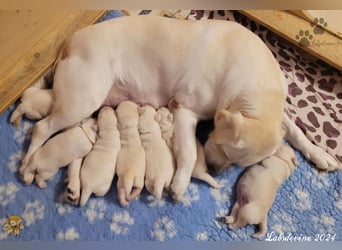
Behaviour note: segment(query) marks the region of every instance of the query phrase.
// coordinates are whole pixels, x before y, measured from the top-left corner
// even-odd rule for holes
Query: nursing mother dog
[[[174,112],[175,136],[174,140],[177,168],[171,186],[173,199],[180,199],[188,186],[197,155],[195,132],[197,121],[214,117],[215,128],[205,146],[206,157],[210,163],[220,168],[235,162],[243,167],[251,165],[273,154],[282,142],[283,136],[282,127],[284,102],[287,91],[287,86],[277,63],[269,50],[259,38],[241,25],[230,21],[206,20],[195,21],[179,20],[153,16],[130,16],[113,19],[87,27],[77,32],[66,41],[54,66],[53,88],[55,95],[55,101],[50,114],[35,125],[30,146],[20,169],[21,174],[29,162],[33,153],[53,134],[84,119],[104,105],[116,106],[124,100],[130,100],[141,105],[148,104],[156,108],[167,106],[169,102],[175,107]],[[302,150],[309,159],[314,160],[318,168],[331,170],[337,167],[337,162],[322,150],[312,145],[289,119],[284,125],[289,140]],[[320,159],[311,158],[318,152]]]

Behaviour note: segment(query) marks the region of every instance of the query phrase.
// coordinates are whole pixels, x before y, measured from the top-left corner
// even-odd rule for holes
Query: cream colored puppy
[[[54,95],[52,89],[43,89],[36,87],[30,87],[24,91],[19,104],[12,113],[10,118],[10,122],[17,126],[18,126],[21,120],[22,116],[24,116],[32,120],[38,120],[46,117],[50,113],[53,102]]]
[[[28,185],[32,183],[34,179],[40,188],[46,188],[47,186],[46,181],[55,175],[60,167],[64,167],[75,160],[82,158],[90,152],[95,141],[97,128],[95,120],[89,117],[83,124],[77,125],[57,135],[52,138],[38,150],[34,154],[30,160],[27,167],[20,172],[20,176],[26,185]]]
[[[197,149],[197,157],[194,168],[192,172],[192,177],[203,181],[215,188],[221,188],[222,186],[208,173],[208,169],[206,164],[203,147],[197,139],[196,143]],[[162,134],[162,137],[166,142],[170,149],[173,149],[173,134],[174,130],[173,123],[173,116],[167,107],[163,107],[158,109],[156,119],[159,123]]]
[[[138,128],[139,120],[138,105],[130,101],[124,101],[119,104],[116,110],[118,122],[118,127],[120,134],[121,148],[117,156],[116,171],[118,178],[117,185],[118,197],[119,201],[122,206],[127,206],[129,201],[137,197],[143,189],[146,165],[145,152],[141,140]]]
[[[164,188],[168,188],[172,180],[173,175],[175,170],[175,163],[173,155],[171,150],[166,143],[166,142],[162,137],[161,128],[156,120],[156,116],[157,112],[152,106],[146,105],[139,109],[139,130],[143,146],[145,150],[146,156],[146,161],[145,184],[146,189],[158,199],[161,199]]]
[[[110,107],[103,107],[100,111],[97,119],[98,129],[98,137],[90,153],[85,158],[80,172],[81,190],[80,206],[84,206],[92,193],[93,193],[97,196],[103,196],[107,193],[111,186],[115,173],[117,154],[121,147],[120,142],[120,136],[117,127],[117,119],[114,110]]]
[[[234,205],[230,216],[223,217],[223,222],[227,223],[231,229],[236,229],[249,224],[259,224],[260,230],[252,236],[256,238],[260,238],[265,235],[267,228],[267,220],[268,212],[272,205],[279,187],[291,174],[298,163],[294,152],[291,147],[283,143],[282,145],[275,154],[265,159],[260,163],[252,166],[244,173],[238,182],[237,187],[237,200]]]

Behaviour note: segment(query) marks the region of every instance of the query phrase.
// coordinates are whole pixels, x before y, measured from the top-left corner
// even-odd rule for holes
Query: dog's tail
[[[85,187],[83,187],[81,191],[80,204],[81,208],[82,207],[86,204],[92,193],[92,192],[89,188]]]

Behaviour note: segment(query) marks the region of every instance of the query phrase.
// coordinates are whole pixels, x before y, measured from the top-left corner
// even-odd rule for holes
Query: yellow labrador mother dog
[[[55,93],[55,100],[50,115],[37,123],[33,131],[32,141],[19,171],[23,171],[32,155],[52,134],[89,116],[103,105],[114,106],[127,99],[139,104],[149,104],[156,108],[167,105],[171,99],[179,104],[174,112],[175,132],[175,147],[178,151],[176,160],[177,168],[171,186],[173,197],[179,200],[187,188],[197,156],[195,130],[198,120],[215,117],[215,129],[206,147],[206,157],[210,156],[210,161],[221,166],[236,162],[242,166],[251,165],[273,154],[282,141],[281,127],[287,86],[278,64],[269,50],[258,36],[235,22],[214,20],[189,21],[153,16],[129,16],[110,20],[87,27],[77,32],[66,42],[55,64],[53,89]],[[337,167],[337,162],[327,154],[307,141],[299,143],[300,149],[307,149],[306,155],[316,163],[319,169],[333,169]],[[318,163],[310,156],[320,154]],[[215,155],[219,155],[220,161],[213,160]],[[296,126],[292,123],[287,123],[291,127]]]

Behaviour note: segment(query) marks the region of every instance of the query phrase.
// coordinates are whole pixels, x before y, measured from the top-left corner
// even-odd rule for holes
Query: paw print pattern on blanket
[[[15,200],[16,192],[20,191],[19,190],[19,188],[12,182],[8,182],[8,183],[2,186],[0,186],[0,204],[1,206],[5,206],[10,203],[14,201]]]
[[[110,226],[111,231],[112,231],[116,234],[120,234],[127,235],[129,232],[129,226],[133,225],[134,224],[134,220],[129,214],[127,211],[123,211],[125,212],[114,213],[112,218],[112,222]]]
[[[157,220],[154,224],[153,230],[151,234],[153,240],[154,239],[160,241],[164,241],[168,239],[171,239],[176,236],[177,233],[175,229],[174,223],[171,219],[166,216],[163,216]]]
[[[58,232],[57,236],[56,234],[56,239],[59,240],[77,240],[79,238],[79,234],[74,227],[72,227],[68,229],[64,232]]]

